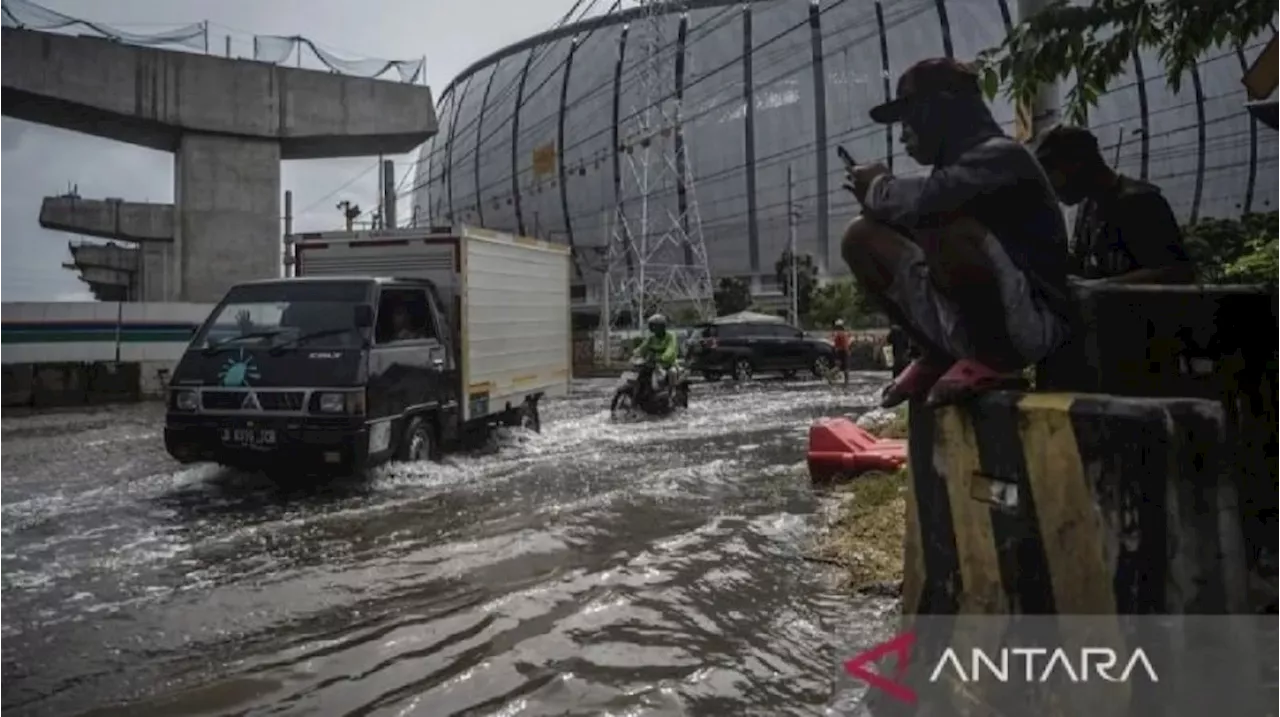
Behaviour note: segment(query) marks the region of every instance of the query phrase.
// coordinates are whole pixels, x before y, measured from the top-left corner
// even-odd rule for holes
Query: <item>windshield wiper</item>
[[[355,330],[354,327],[343,327],[341,328],[333,328],[320,330],[302,334],[288,339],[271,347],[268,352],[271,355],[278,355],[288,349],[295,348],[300,343],[307,340],[329,336],[344,334]]]
[[[231,337],[205,347],[202,351],[205,356],[213,355],[229,347],[228,345],[242,340],[256,338],[267,338],[274,337],[283,331],[279,329],[245,333]]]

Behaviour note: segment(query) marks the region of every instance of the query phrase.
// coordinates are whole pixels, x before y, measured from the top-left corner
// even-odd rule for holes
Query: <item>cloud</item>
[[[20,145],[27,130],[27,124],[20,122],[13,122],[5,121],[0,129],[0,145],[5,152],[17,149]]]

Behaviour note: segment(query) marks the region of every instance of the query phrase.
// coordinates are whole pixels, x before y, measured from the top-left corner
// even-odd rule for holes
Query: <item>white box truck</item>
[[[358,469],[390,459],[414,460],[437,457],[442,449],[501,424],[540,428],[540,401],[568,393],[571,371],[570,255],[565,246],[468,226],[368,232],[328,232],[297,235],[294,248],[295,277],[244,283],[232,288],[197,333],[172,377],[165,446],[182,462],[206,460],[247,467],[280,459],[294,465],[310,457],[320,465]]]

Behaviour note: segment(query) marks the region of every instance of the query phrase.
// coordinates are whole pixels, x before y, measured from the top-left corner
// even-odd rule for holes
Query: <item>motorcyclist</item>
[[[647,326],[650,334],[639,345],[633,355],[633,359],[642,359],[647,362],[652,361],[654,365],[651,378],[651,389],[656,393],[665,387],[670,369],[675,366],[679,352],[678,342],[674,334],[667,330],[667,320],[662,314],[656,313],[648,319]]]

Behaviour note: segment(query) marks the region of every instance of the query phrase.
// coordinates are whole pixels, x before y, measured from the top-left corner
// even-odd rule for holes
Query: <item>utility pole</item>
[[[291,190],[286,190],[284,196],[284,247],[285,255],[283,260],[284,268],[284,273],[286,277],[292,276],[294,273],[292,269],[294,261],[293,242],[294,242],[293,231],[292,193]]]
[[[381,228],[381,218],[385,212],[385,168],[383,165],[383,157],[380,153],[378,156],[378,193],[377,208],[372,218],[373,222],[372,230],[377,230]]]
[[[381,213],[383,218],[383,229],[397,229],[397,207],[394,160],[387,159],[382,161],[382,198],[383,208]]]
[[[790,308],[792,324],[798,328],[800,319],[798,311],[798,262],[796,242],[797,226],[796,228],[797,209],[793,201],[793,175],[792,166],[788,163],[787,172],[787,197],[789,240],[790,268]]]
[[[348,200],[342,200],[336,206],[344,215],[346,231],[352,232],[354,220],[362,213],[358,205],[354,205]]]
[[[603,358],[603,364],[607,369],[612,364],[611,341],[611,307],[610,296],[612,290],[609,266],[606,262],[603,280],[603,288],[602,303],[599,322],[603,332],[602,340]],[[602,215],[602,228],[604,232],[604,237],[607,247],[609,240],[609,214],[606,210]]]

